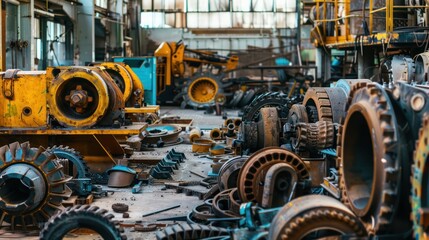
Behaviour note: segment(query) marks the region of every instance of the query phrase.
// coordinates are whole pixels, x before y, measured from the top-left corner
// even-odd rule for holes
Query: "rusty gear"
[[[297,131],[296,129],[297,140],[293,148],[306,149],[312,151],[322,150],[327,148],[331,148],[335,146],[335,138],[336,140],[335,132],[335,128],[333,122],[319,121],[315,123],[301,123],[297,124]]]
[[[16,142],[0,148],[0,213],[1,215],[0,226],[5,222],[10,223],[13,230],[17,226],[22,226],[25,231],[28,226],[38,226],[38,223],[47,221],[58,210],[63,210],[62,200],[72,194],[71,190],[65,185],[71,178],[66,178],[62,171],[62,167],[55,159],[54,155],[46,151],[42,147],[36,148],[31,148],[28,142],[20,144]]]
[[[309,89],[308,89],[304,97],[303,105],[307,107],[308,106],[312,106],[316,108],[318,117],[316,118],[320,121],[332,121],[333,119],[332,111],[331,107],[331,103],[325,88],[311,88]],[[307,113],[311,116],[313,114]]]
[[[121,203],[114,203],[113,205],[112,203],[112,207],[111,205],[113,211],[117,213],[124,213],[128,211],[129,210],[129,206],[127,204]]]
[[[400,198],[399,193],[401,175],[400,170],[400,159],[404,154],[400,147],[400,133],[398,129],[393,106],[386,91],[378,84],[362,82],[353,86],[347,105],[348,111],[343,127],[340,131],[341,143],[337,150],[340,159],[340,187],[343,202],[349,205],[352,210],[365,224],[368,231],[377,234],[386,233],[394,220]]]
[[[258,96],[247,106],[243,109],[243,113],[242,120],[245,121],[250,121],[257,122],[259,118],[260,114],[260,109],[268,107],[274,107],[277,109],[279,118],[286,118],[288,115],[291,102],[286,95],[281,95],[277,92],[270,92]]]
[[[429,176],[427,175],[429,171],[429,116],[426,116],[423,121],[423,125],[420,129],[419,134],[419,138],[416,143],[416,146],[414,154],[414,163],[412,167],[413,171],[412,170],[413,176],[411,179],[412,186],[411,197],[412,211],[412,215],[414,234],[415,239],[422,239],[424,236],[429,234],[428,227],[422,219],[426,219],[428,214],[426,209],[428,208],[429,204],[428,198],[429,194],[428,190],[429,182]]]
[[[282,148],[276,147],[269,147],[260,150],[251,155],[239,172],[238,183],[239,188],[238,190],[240,198],[242,202],[251,202],[261,203],[263,195],[263,187],[266,173],[270,167],[277,163],[286,163],[292,166],[298,174],[298,182],[310,178],[309,171],[303,160],[294,153]]]
[[[171,226],[167,227],[161,231],[156,232],[156,236],[157,240],[184,239],[182,240],[201,239],[214,237],[221,236],[229,236],[229,232],[227,229],[210,226],[203,225],[199,224],[192,224],[182,223]]]
[[[40,233],[40,239],[43,240],[62,239],[69,232],[76,229],[83,228],[90,229],[100,234],[103,239],[110,240],[127,239],[125,235],[122,235],[123,229],[119,228],[119,222],[112,222],[113,215],[107,213],[109,212],[96,206],[84,205],[77,205],[67,209],[66,211],[58,213],[47,222],[44,228]]]
[[[269,232],[269,239],[275,240],[296,239],[311,239],[323,237],[319,234],[328,233],[330,237],[334,231],[337,235],[343,235],[361,237],[366,236],[366,232],[364,227],[356,216],[349,209],[334,198],[322,195],[308,195],[293,200],[282,208],[273,219]],[[318,233],[316,238],[313,234]],[[329,230],[325,232],[322,230]]]

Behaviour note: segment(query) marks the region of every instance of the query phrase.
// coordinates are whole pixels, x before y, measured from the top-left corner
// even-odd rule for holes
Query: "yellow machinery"
[[[94,170],[101,171],[116,163],[115,157],[123,157],[124,151],[118,142],[130,135],[136,135],[141,133],[147,125],[146,123],[134,123],[124,127],[124,118],[125,100],[121,91],[103,67],[50,67],[45,71],[29,71],[9,70],[1,74],[2,92],[0,99],[0,134],[4,136],[0,139],[0,144],[4,145],[12,141],[29,141],[36,145],[48,146],[59,145],[66,145],[78,150],[83,154]],[[97,164],[91,165],[95,160]]]
[[[222,81],[223,73],[236,69],[238,64],[238,56],[233,56],[227,57],[218,55],[212,52],[187,49],[185,45],[181,42],[163,42],[154,53],[157,58],[157,64],[156,68],[157,76],[157,96],[159,101],[164,102],[173,101],[172,97],[175,96],[175,100],[181,100],[178,98],[183,97],[182,105],[189,105],[197,108],[201,107],[214,106],[216,94],[223,92],[224,84]]]
[[[376,66],[381,68],[385,61],[390,61],[393,55],[403,54],[411,59],[418,53],[425,51],[427,47],[427,29],[429,25],[428,12],[429,6],[427,1],[385,0],[314,0],[314,6],[310,12],[310,18],[314,23],[314,27],[311,33],[314,45],[318,48],[317,66],[320,66],[319,76],[324,76],[325,80],[330,79],[330,64],[334,55],[332,49],[343,51],[341,58],[348,59],[352,56],[353,60],[343,60],[353,67],[358,63],[357,78],[370,78]],[[391,62],[385,68],[392,69]],[[399,64],[407,65],[407,61]]]
[[[120,89],[123,94],[125,102],[127,107],[135,107],[136,105],[141,106],[143,98],[144,90],[143,86],[139,78],[134,72],[127,64],[123,63],[105,62],[101,63],[95,63],[90,66],[100,66],[104,67],[106,72],[110,75]]]

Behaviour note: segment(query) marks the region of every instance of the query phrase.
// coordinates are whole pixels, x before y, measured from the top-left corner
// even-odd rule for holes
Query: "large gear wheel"
[[[30,226],[37,227],[38,223],[47,221],[58,210],[63,210],[62,202],[64,198],[70,197],[72,191],[65,185],[70,179],[65,177],[62,171],[62,167],[55,159],[54,155],[46,151],[42,147],[36,148],[31,148],[28,142],[20,144],[16,142],[0,148],[0,226],[5,222],[10,223],[13,229],[18,226],[25,229]]]
[[[342,201],[349,206],[354,213],[362,219],[366,226],[368,231],[375,234],[386,233],[393,224],[400,199],[399,193],[401,174],[400,158],[404,157],[405,152],[401,150],[400,133],[398,129],[393,107],[388,95],[381,85],[373,83],[360,83],[353,86],[347,105],[349,106],[346,118],[340,134],[341,143],[337,150],[340,163],[340,188],[342,195]]]
[[[183,95],[184,97],[184,102],[188,105],[197,108],[201,108],[213,106],[215,105],[215,101],[216,95],[223,92],[223,88],[222,79],[223,75],[214,75],[207,73],[200,73],[195,75],[187,82],[187,86],[183,90],[187,93]]]
[[[75,149],[60,145],[61,146],[53,146],[52,148],[48,148],[47,151],[52,152],[56,157],[61,159],[65,159],[72,163],[73,168],[68,170],[67,174],[74,177],[75,178],[89,178],[90,176],[89,169],[81,154],[77,151]]]
[[[324,88],[312,88],[308,89],[304,97],[303,105],[307,107],[308,106],[312,106],[316,108],[317,110],[318,121],[331,121],[333,120],[333,116],[331,107],[331,103],[329,99],[329,97],[326,91],[328,89]]]
[[[281,95],[277,92],[270,92],[258,96],[247,106],[243,110],[243,115],[242,117],[243,121],[250,121],[257,122],[259,118],[261,109],[267,107],[274,107],[277,109],[279,118],[285,118],[288,116],[290,105],[290,101],[286,95]]]
[[[415,239],[426,239],[429,235],[428,226],[424,224],[420,219],[426,218],[428,214],[426,209],[429,207],[429,147],[429,116],[426,116],[423,121],[423,125],[420,129],[419,134],[419,138],[417,141],[414,156],[414,163],[412,167],[413,169],[413,177],[411,178],[412,188],[411,193],[412,215],[414,234]]]
[[[67,209],[67,210],[58,213],[54,216],[46,223],[44,228],[40,233],[40,240],[58,240],[63,239],[64,236],[71,231],[84,228],[92,230],[99,234],[104,240],[110,240],[127,239],[126,236],[120,233],[124,231],[119,228],[119,223],[112,222],[113,215],[108,213],[109,212],[96,206],[84,205],[77,205]]]
[[[293,200],[284,206],[277,214],[274,218],[270,226],[269,235],[268,239],[277,240],[284,240],[288,239],[292,240],[313,239],[336,237],[343,235],[359,237],[366,236],[366,232],[364,227],[356,216],[343,204],[334,198],[322,195],[308,195]]]
[[[180,240],[178,239],[184,240],[203,239],[207,238],[214,239],[214,237],[223,236],[219,239],[224,239],[230,235],[227,229],[197,224],[192,224],[182,223],[171,226],[167,227],[161,231],[156,232],[156,236],[157,240]]]
[[[238,178],[238,185],[239,195],[242,202],[249,202],[262,203],[263,189],[266,173],[270,167],[277,163],[287,163],[295,170],[298,176],[298,181],[309,179],[310,177],[309,171],[305,163],[295,154],[285,149],[277,147],[269,147],[260,150],[251,155],[241,168]]]

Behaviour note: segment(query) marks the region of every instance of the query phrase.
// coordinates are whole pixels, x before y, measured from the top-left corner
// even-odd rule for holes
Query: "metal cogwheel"
[[[258,96],[247,106],[243,110],[243,115],[242,117],[243,121],[250,121],[257,122],[260,114],[260,110],[265,107],[274,107],[277,109],[279,118],[285,118],[288,116],[289,110],[291,103],[289,98],[285,95],[281,95],[277,92],[269,92]]]
[[[429,234],[428,227],[422,219],[426,219],[428,214],[426,209],[429,207],[429,194],[428,190],[429,182],[429,175],[428,177],[429,169],[429,116],[426,116],[423,121],[423,124],[419,132],[419,137],[416,143],[416,146],[414,154],[414,163],[412,167],[413,171],[412,170],[413,175],[411,179],[412,188],[411,193],[412,217],[413,223],[414,235],[415,239],[422,239]]]
[[[304,97],[303,105],[307,107],[308,106],[312,106],[316,108],[318,117],[317,116],[318,121],[333,121],[333,115],[331,107],[331,103],[329,99],[329,97],[326,91],[326,88],[311,88],[309,89],[308,89]],[[311,112],[308,112],[308,116],[312,115]]]
[[[15,142],[0,148],[0,213],[1,215],[0,226],[5,222],[10,223],[12,228],[19,226],[25,230],[30,226],[37,227],[38,223],[47,221],[58,210],[63,210],[62,202],[64,198],[70,197],[71,191],[65,184],[72,178],[66,178],[62,170],[62,166],[55,160],[55,156],[41,147],[37,148],[31,148],[28,142],[21,144]]]
[[[228,229],[198,224],[179,223],[181,224],[176,224],[172,226],[167,227],[161,231],[156,232],[156,236],[157,240],[163,240],[180,239],[184,240],[201,239],[208,238],[213,239],[216,237],[222,236],[221,240],[222,239],[229,239],[226,237],[230,236]]]
[[[69,174],[69,175],[74,177],[75,178],[89,178],[90,176],[89,169],[81,154],[77,151],[74,149],[67,146],[59,145],[61,146],[54,146],[50,148],[49,147],[46,151],[53,153],[58,158],[65,159],[71,162],[72,164],[76,169],[76,173],[74,174]],[[73,169],[69,169],[68,168],[69,172],[73,173]]]
[[[222,191],[228,189],[237,187],[238,175],[239,172],[242,166],[248,158],[248,156],[238,156],[228,160],[228,161],[223,164],[219,171],[217,179],[220,191]]]
[[[333,122],[319,121],[315,123],[299,123],[297,126],[297,140],[295,144],[294,148],[305,149],[313,151],[321,150],[334,147],[336,138],[334,129],[335,129]]]
[[[310,88],[306,93],[304,97],[303,104],[307,109],[307,113],[309,118],[309,122],[312,123],[319,121],[326,121],[331,122],[338,123],[344,118],[345,114],[345,106],[348,98],[348,94],[347,89],[344,88],[344,84],[354,84],[358,82],[365,82],[368,80],[362,79],[349,81],[341,80],[340,79],[338,87],[330,88],[323,88],[319,87],[315,88]]]
[[[262,203],[263,189],[266,173],[270,167],[277,163],[287,163],[295,170],[298,176],[298,182],[310,178],[309,170],[303,160],[294,153],[279,147],[269,147],[260,150],[251,155],[242,167],[239,173],[238,182],[238,190],[240,198],[242,202],[249,202]]]
[[[386,233],[392,225],[399,203],[402,198],[399,194],[401,174],[400,159],[407,156],[405,151],[401,151],[400,133],[398,129],[393,107],[385,90],[379,84],[362,82],[354,85],[347,104],[348,110],[344,124],[339,132],[340,144],[336,150],[339,157],[340,187],[343,202],[349,205],[352,210],[365,224],[368,231],[375,234]]]
[[[108,213],[109,212],[96,206],[84,205],[76,205],[65,210],[52,217],[45,225],[43,229],[40,233],[40,240],[61,240],[68,233],[73,230],[81,228],[89,229],[94,231],[100,235],[102,239],[109,240],[128,239],[123,233],[122,235],[123,229],[119,227],[119,222],[112,222],[113,215]]]
[[[269,235],[268,239],[276,240],[297,239],[317,239],[325,237],[337,237],[343,235],[359,237],[366,236],[366,232],[364,227],[356,216],[345,206],[340,202],[334,198],[322,195],[308,195],[293,200],[284,206],[277,214],[274,218],[270,226]]]

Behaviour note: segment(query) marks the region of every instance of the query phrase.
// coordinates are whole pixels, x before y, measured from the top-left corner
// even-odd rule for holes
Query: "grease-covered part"
[[[71,179],[66,177],[62,171],[62,167],[57,161],[54,155],[41,147],[37,148],[31,148],[28,142],[21,144],[15,142],[0,148],[0,212],[1,216],[0,227],[5,222],[10,223],[13,230],[17,226],[22,226],[24,230],[28,227],[37,227],[40,222],[45,222],[57,211],[63,209],[62,203],[64,198],[69,197],[72,192],[65,184]]]
[[[111,220],[115,217],[107,211],[96,206],[84,205],[76,205],[68,208],[64,211],[58,213],[49,220],[45,225],[43,229],[40,233],[40,240],[61,240],[68,233],[73,230],[80,229],[89,229],[94,231],[100,235],[104,240],[124,240],[128,238],[123,234],[123,229],[119,227],[119,223]]]
[[[363,237],[367,235],[364,227],[357,216],[344,205],[334,198],[322,195],[307,195],[293,200],[284,206],[277,214],[274,218],[270,226],[269,235],[268,239],[277,240],[313,239],[325,237],[341,237],[343,234],[351,237]]]

